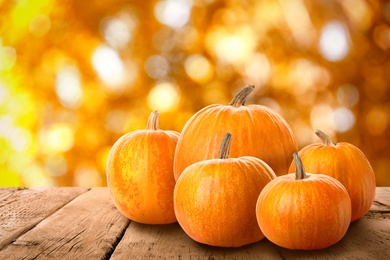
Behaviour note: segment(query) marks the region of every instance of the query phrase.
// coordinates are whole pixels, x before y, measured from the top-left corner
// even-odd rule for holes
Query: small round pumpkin
[[[327,175],[306,173],[298,154],[294,152],[294,161],[297,169],[295,173],[278,177],[266,185],[260,194],[256,207],[256,214],[259,226],[266,237],[275,244],[285,248],[307,250],[322,249],[330,246],[336,243],[343,238],[350,224],[351,212],[351,202],[345,187],[337,180]]]
[[[320,130],[316,130],[315,133],[322,141],[322,143],[311,144],[301,149],[299,154],[307,171],[315,173],[321,173],[335,178],[343,184],[347,190],[351,199],[352,211],[351,222],[357,220],[369,211],[375,197],[375,190],[376,186],[375,175],[371,166],[366,157],[360,149],[350,143],[344,142],[335,143],[330,136]],[[295,167],[293,163],[290,167],[289,172],[295,172]]]
[[[236,94],[232,101],[229,105],[212,104],[199,111],[188,120],[183,129],[177,145],[174,161],[174,172],[176,181],[185,168],[194,163],[199,161],[217,158],[220,144],[225,133],[229,132],[235,137],[231,145],[231,157],[249,156],[253,156],[261,159],[267,163],[278,176],[287,174],[288,168],[291,162],[291,154],[298,150],[295,138],[289,126],[282,116],[270,108],[260,105],[244,105],[248,96],[254,89],[254,85],[248,85]]]
[[[173,192],[175,184],[175,180],[173,174],[173,160],[175,148],[179,137],[179,133],[172,131],[163,131],[158,128],[159,113],[155,111],[151,113],[145,130],[139,130],[128,133],[118,139],[111,149],[108,158],[106,171],[107,177],[107,182],[115,205],[122,214],[128,218],[134,221],[147,224],[164,224],[176,222],[173,205]]]
[[[256,157],[246,156],[235,158],[228,158],[229,154],[231,135],[228,133],[223,140],[218,158],[195,163],[186,168],[177,181],[174,191],[174,207],[178,222],[185,232],[193,239],[198,242],[209,245],[223,247],[237,247],[259,241],[264,237],[260,230],[256,220],[255,208],[257,199],[263,187],[276,176],[272,169],[264,162]]]

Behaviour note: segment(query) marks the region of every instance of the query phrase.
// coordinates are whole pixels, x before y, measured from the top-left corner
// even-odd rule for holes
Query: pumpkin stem
[[[232,135],[230,133],[226,133],[222,142],[219,153],[219,159],[227,159],[229,157],[230,151],[231,141]]]
[[[240,90],[234,97],[229,105],[236,107],[238,107],[244,105],[248,95],[252,92],[255,87],[254,85],[247,85],[247,86]]]
[[[159,112],[157,111],[153,111],[150,115],[148,119],[148,120],[146,128],[148,130],[158,130],[159,128]]]
[[[325,146],[331,146],[329,145],[335,146],[337,143],[333,141],[331,137],[322,131],[317,129],[316,131],[315,129],[315,134],[320,138],[324,145]]]
[[[299,156],[297,152],[294,152],[293,155],[295,166],[296,170],[295,171],[296,180],[301,180],[309,177],[307,175],[306,173],[302,162],[300,157]]]

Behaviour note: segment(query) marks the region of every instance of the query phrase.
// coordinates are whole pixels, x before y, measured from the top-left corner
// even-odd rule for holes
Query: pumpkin
[[[218,157],[219,146],[225,133],[229,132],[235,137],[231,145],[231,157],[249,156],[253,156],[261,159],[269,165],[277,175],[287,174],[288,168],[291,162],[291,154],[298,150],[295,138],[289,126],[282,116],[275,111],[265,106],[259,105],[244,105],[248,96],[254,89],[254,85],[249,85],[237,93],[229,105],[212,104],[206,107],[196,113],[188,120],[183,129],[177,145],[174,161],[174,172],[176,181],[185,168],[194,163],[200,161]]]
[[[198,242],[209,245],[223,247],[237,247],[261,240],[264,236],[261,232],[256,219],[255,210],[257,199],[263,187],[277,176],[265,162],[255,157],[247,156],[236,158],[228,158],[232,135],[228,133],[223,140],[218,158],[203,161],[195,163],[186,168],[177,180],[174,192],[174,208],[178,222],[184,231],[193,239]]]
[[[168,131],[160,130],[158,126],[159,113],[155,111],[151,113],[145,130],[137,130],[126,134],[117,140],[111,149],[108,158],[106,171],[107,177],[107,182],[115,205],[120,212],[128,218],[134,221],[147,224],[164,224],[176,222],[173,205],[173,192],[175,184],[175,180],[173,176],[173,160],[175,148],[179,137],[179,133],[172,131]]]
[[[373,202],[375,195],[375,190],[376,186],[375,175],[371,166],[366,157],[360,149],[350,143],[344,142],[335,143],[327,134],[317,129],[315,133],[322,141],[322,143],[311,144],[301,149],[299,154],[307,171],[315,173],[320,173],[328,175],[337,179],[344,185],[348,192],[351,200],[352,208],[352,213],[351,222],[358,219],[368,212]],[[294,165],[290,165],[289,173],[295,171]]]
[[[269,240],[279,246],[290,249],[310,250],[326,248],[336,243],[343,238],[350,224],[351,212],[351,203],[348,193],[343,185],[335,179],[329,176],[322,174],[314,174],[305,172],[302,162],[297,153],[294,153],[294,162],[296,165],[297,172],[290,174],[278,177],[267,184],[261,192],[256,205],[256,216],[261,230]]]

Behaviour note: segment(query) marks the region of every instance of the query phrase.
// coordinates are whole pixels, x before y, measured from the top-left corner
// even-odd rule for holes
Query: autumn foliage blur
[[[314,129],[321,129],[333,137],[335,141],[347,141],[357,146],[366,154],[376,174],[377,186],[390,186],[390,135],[389,131],[390,99],[390,3],[385,1],[363,0],[328,1],[282,0],[251,1],[247,0],[156,0],[149,1],[125,0],[99,0],[87,1],[65,0],[0,0],[0,186],[106,186],[105,169],[107,155],[114,142],[126,132],[145,128],[148,116],[153,109],[160,112],[160,128],[181,131],[188,118],[204,106],[214,103],[228,104],[236,91],[249,83],[257,86],[247,102],[266,105],[278,111],[292,127],[300,148],[312,142],[319,142],[314,133]]]

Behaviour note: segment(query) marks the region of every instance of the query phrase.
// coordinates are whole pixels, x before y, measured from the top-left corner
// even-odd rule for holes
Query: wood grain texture
[[[274,245],[265,239],[253,244],[237,248],[223,248],[207,246],[196,242],[186,235],[178,223],[166,225],[147,225],[131,222],[123,238],[116,248],[111,259],[115,260],[120,259],[249,259],[281,259]]]
[[[28,232],[19,237],[15,241],[4,248],[0,253],[0,259],[104,259],[110,255],[118,242],[130,221],[122,216],[116,209],[109,194],[109,190],[105,188],[94,188],[89,191],[84,193],[42,221]]]
[[[377,187],[375,199],[369,212],[360,219],[350,224],[350,226],[346,234],[341,241],[330,247],[322,250],[314,251],[297,251],[278,248],[278,250],[285,259],[365,259],[390,259],[390,187]]]
[[[390,259],[390,222],[385,220],[368,219],[364,217],[352,223],[343,239],[334,245],[323,250],[311,251],[291,250],[280,248],[278,248],[279,253],[286,259],[359,259],[363,260],[380,259]]]
[[[10,243],[20,235],[29,230],[64,205],[88,189],[82,188],[69,188],[65,189],[57,188],[32,189],[18,188],[10,188],[8,189],[0,189],[0,250],[6,245]]]
[[[369,215],[373,217],[380,218],[388,218],[389,220],[390,214],[390,187],[382,187],[378,188],[377,186],[376,191],[376,195],[374,201],[368,214]]]
[[[369,212],[360,219],[351,224],[345,237],[336,244],[326,249],[314,251],[289,250],[277,246],[266,239],[256,243],[238,248],[221,248],[204,245],[196,242],[189,237],[185,233],[177,223],[166,225],[148,225],[132,222],[121,215],[113,204],[108,188],[93,188],[89,190],[82,188],[9,189],[0,189],[0,242],[4,245],[0,252],[0,259],[380,259],[390,259],[390,188],[379,187],[376,192],[376,198]]]

